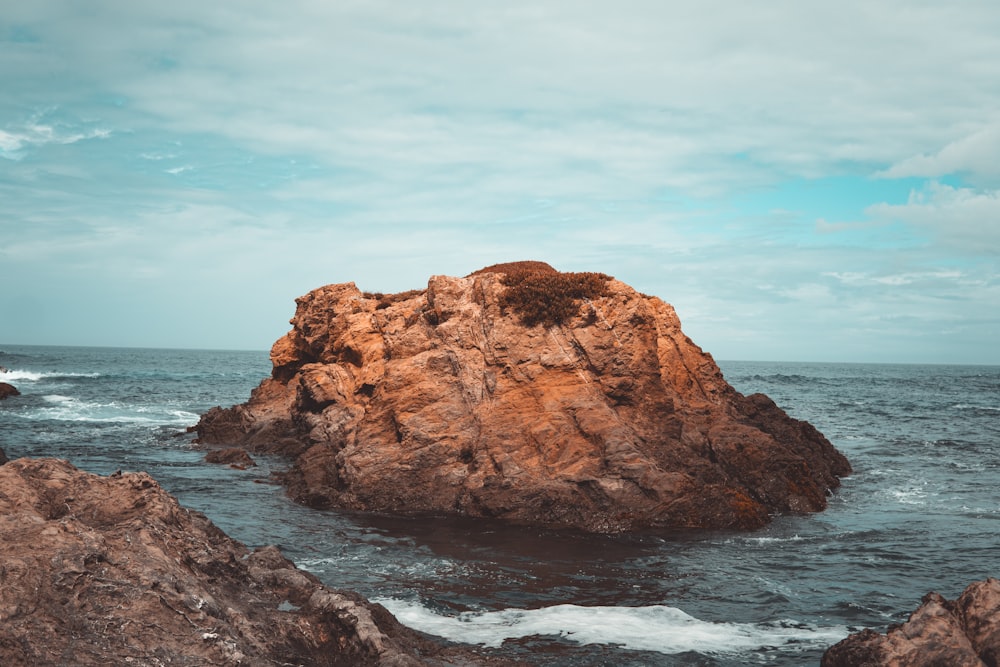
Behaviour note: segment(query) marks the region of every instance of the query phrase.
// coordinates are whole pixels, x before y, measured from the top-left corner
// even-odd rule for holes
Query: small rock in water
[[[245,469],[249,467],[255,467],[257,464],[247,452],[241,448],[234,447],[223,449],[213,450],[207,453],[204,460],[209,463],[224,464],[228,464],[232,467],[238,469]]]
[[[885,635],[869,629],[851,635],[826,651],[821,662],[822,667],[854,667],[858,665],[893,665],[897,667],[930,667],[938,665],[948,665],[954,667],[981,667],[985,665],[997,665],[1000,658],[1000,579],[990,578],[970,584],[955,601],[950,601],[935,593],[926,594],[920,605],[904,624],[891,627]]]

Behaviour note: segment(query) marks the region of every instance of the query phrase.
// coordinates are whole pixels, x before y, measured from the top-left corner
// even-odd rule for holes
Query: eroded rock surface
[[[464,665],[479,664],[478,656],[456,648],[445,648],[400,626],[384,608],[369,603],[356,594],[325,588],[314,576],[299,570],[273,546],[251,551],[222,533],[203,515],[183,508],[146,473],[131,473],[100,477],[80,471],[64,461],[52,459],[17,459],[0,467],[0,663],[6,667],[62,665],[86,666],[125,665]]]
[[[923,598],[922,603],[904,624],[892,627],[884,635],[870,629],[854,634],[828,649],[822,660],[822,667],[860,667],[864,666],[917,667],[947,666],[952,667],[994,667],[1000,664],[1000,581],[991,578],[971,584],[955,601],[949,601],[936,593],[930,593]]]
[[[200,441],[284,453],[296,459],[285,480],[291,496],[310,506],[397,512],[453,513],[604,532],[648,528],[753,528],[765,524],[773,512],[820,511],[851,466],[812,425],[791,418],[764,395],[742,396],[725,381],[716,363],[684,334],[672,306],[610,278],[601,295],[574,300],[570,314],[557,323],[529,324],[508,306],[510,265],[498,265],[463,278],[431,276],[426,289],[391,295],[365,294],[352,283],[327,285],[298,299],[292,330],[272,347],[273,370],[243,405],[207,412],[197,427]],[[542,264],[531,270],[557,273]]]
[[[0,400],[3,400],[13,396],[19,396],[20,392],[13,385],[4,382],[0,382]]]

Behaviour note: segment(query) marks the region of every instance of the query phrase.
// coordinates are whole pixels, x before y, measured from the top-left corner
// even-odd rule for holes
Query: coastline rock
[[[6,464],[9,460],[4,451],[1,447],[0,449],[0,466]]]
[[[14,386],[4,382],[0,382],[0,400],[3,400],[13,396],[19,396],[20,392]]]
[[[249,467],[255,467],[257,464],[249,454],[243,449],[234,447],[224,449],[212,450],[205,455],[205,461],[209,463],[226,464],[238,469],[245,469]]]
[[[856,667],[860,666],[929,667],[941,665],[952,667],[983,667],[1000,665],[1000,581],[994,578],[970,584],[955,601],[949,601],[936,593],[929,593],[904,624],[891,627],[885,635],[870,629],[851,635],[826,651],[821,662],[822,667]]]
[[[766,524],[773,513],[820,511],[851,466],[812,425],[791,418],[764,395],[742,396],[726,382],[715,362],[683,333],[673,307],[602,274],[560,273],[540,262],[491,266],[463,278],[432,276],[425,289],[390,295],[363,293],[352,283],[323,286],[298,299],[291,330],[271,348],[272,374],[253,391],[248,402],[227,409],[213,408],[198,423],[199,441],[288,454],[295,462],[283,479],[293,499],[311,506],[405,513],[449,513],[600,532],[658,528],[755,528]]]
[[[146,473],[116,473],[106,478],[84,473],[63,460],[21,458],[0,467],[0,655],[1,665],[287,665],[418,665],[481,664],[486,661],[468,651],[439,644],[401,626],[386,610],[352,593],[326,588],[312,574],[299,570],[273,546],[252,551],[228,537],[200,513],[183,508]]]

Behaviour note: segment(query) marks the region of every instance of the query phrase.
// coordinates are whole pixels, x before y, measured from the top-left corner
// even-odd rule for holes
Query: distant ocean
[[[450,519],[405,519],[305,509],[294,504],[267,478],[285,462],[258,456],[259,467],[244,471],[206,463],[186,431],[208,407],[240,403],[270,370],[267,353],[18,346],[0,344],[0,380],[14,384],[23,395],[0,402],[0,445],[10,457],[61,457],[86,470],[106,475],[118,469],[148,471],[187,506],[202,511],[226,532],[251,546],[278,544],[292,560],[333,586],[355,590],[385,605],[405,624],[434,635],[493,648],[539,666],[816,665],[825,648],[855,630],[901,622],[931,589],[953,598],[971,581],[1000,574],[1000,367],[740,362],[720,362],[727,380],[743,393],[765,392],[794,417],[810,421],[849,457],[856,471],[833,498],[826,513],[780,517],[760,531],[599,537]]]

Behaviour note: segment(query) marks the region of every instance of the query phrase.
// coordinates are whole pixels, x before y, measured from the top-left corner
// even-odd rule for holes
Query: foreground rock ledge
[[[296,459],[285,481],[292,497],[310,506],[411,513],[448,513],[602,532],[655,528],[754,528],[768,523],[771,513],[822,511],[828,495],[851,470],[847,461],[811,424],[791,418],[764,395],[742,396],[725,381],[716,363],[683,333],[673,307],[609,277],[601,295],[577,300],[562,322],[530,325],[508,306],[506,276],[525,267],[524,263],[492,267],[463,278],[432,276],[426,289],[392,295],[364,294],[352,283],[324,286],[298,299],[292,330],[272,347],[273,370],[243,405],[207,412],[197,426],[199,441],[288,454]],[[546,264],[529,263],[530,272],[559,274]]]
[[[0,666],[77,665],[420,665],[481,664],[479,657],[459,648],[445,648],[399,625],[383,607],[369,603],[356,594],[325,588],[314,576],[299,570],[273,546],[251,551],[225,535],[201,514],[183,508],[147,474],[137,473],[100,477],[82,472],[64,461],[52,459],[17,459],[0,467]]]
[[[893,627],[884,635],[869,629],[850,636],[829,649],[822,659],[822,667],[856,667],[865,666],[928,667],[940,666],[957,667],[994,667],[1000,664],[1000,581],[992,578],[983,581],[974,582],[954,601],[949,601],[936,593],[930,593],[924,597],[920,606],[904,624]]]

